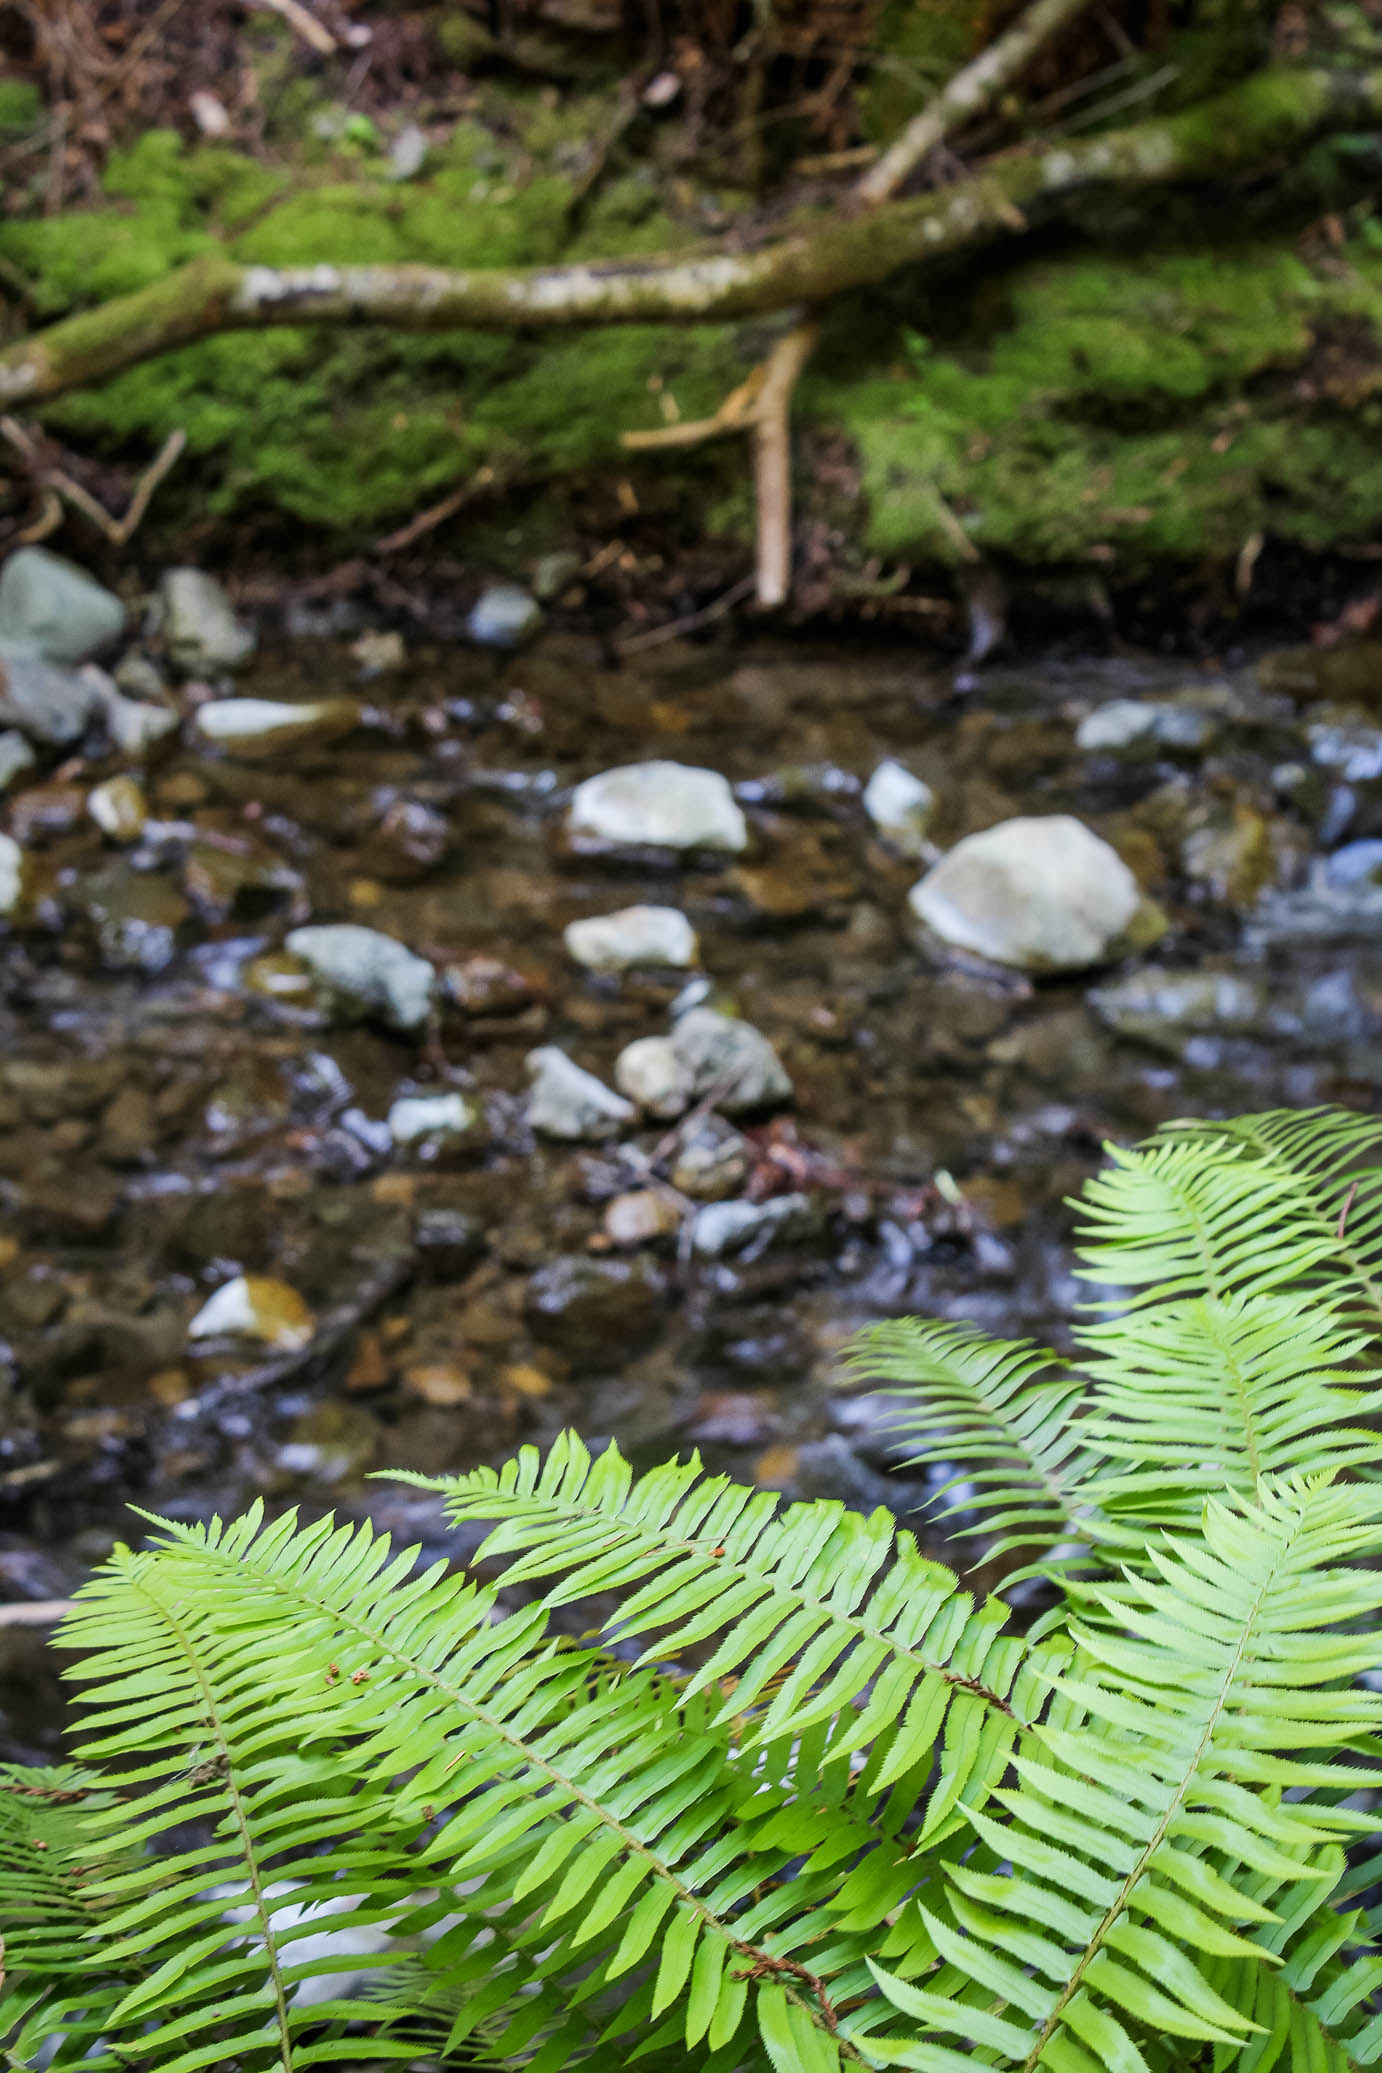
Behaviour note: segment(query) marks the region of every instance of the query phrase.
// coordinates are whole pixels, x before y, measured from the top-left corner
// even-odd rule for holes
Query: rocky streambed
[[[715,1465],[782,1492],[913,1507],[926,1491],[889,1471],[876,1402],[841,1385],[839,1349],[868,1317],[914,1309],[1061,1341],[1081,1291],[1069,1272],[1067,1198],[1100,1154],[1178,1114],[1327,1101],[1373,1105],[1382,1015],[1382,655],[1359,646],[1192,669],[1151,659],[1056,661],[992,670],[967,694],[913,649],[734,642],[664,646],[620,667],[492,594],[469,645],[422,645],[344,611],[253,626],[200,571],[172,572],[133,610],[31,549],[0,572],[0,1020],[0,1602],[60,1598],[131,1524],[128,1501],[185,1517],[268,1501],[371,1512],[410,1536],[434,1533],[433,1509],[370,1471],[463,1469],[572,1424],[648,1460],[694,1445]],[[0,1626],[0,1738],[28,1755],[53,1746],[35,1630]]]

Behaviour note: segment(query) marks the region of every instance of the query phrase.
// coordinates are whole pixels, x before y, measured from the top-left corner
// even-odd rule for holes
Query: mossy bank
[[[1010,264],[990,255],[976,281],[841,303],[799,397],[805,438],[844,433],[860,467],[858,499],[804,482],[863,553],[928,564],[957,558],[957,525],[979,549],[1031,566],[1085,564],[1140,573],[1158,564],[1230,560],[1255,534],[1320,551],[1366,536],[1382,518],[1382,235],[1358,210],[1318,249],[1289,235],[1214,247],[1192,226],[1160,250],[1140,239],[1068,240]],[[734,445],[629,461],[619,433],[707,415],[761,356],[774,325],[626,327],[544,339],[457,333],[422,337],[284,329],[215,338],[48,405],[44,420],[81,448],[141,461],[179,427],[196,462],[178,493],[206,518],[281,518],[358,544],[487,465],[514,487],[628,477],[640,508],[676,511],[700,533],[747,537],[752,519],[742,457]],[[393,179],[377,139],[337,132],[274,165],[157,129],[109,161],[99,206],[0,224],[0,257],[27,285],[44,320],[146,284],[208,248],[272,265],[411,260],[472,267],[691,249],[721,232],[741,198],[640,166],[582,192],[578,140],[609,119],[608,98],[592,92],[561,104],[538,88],[506,91],[503,124],[462,121],[412,179]]]

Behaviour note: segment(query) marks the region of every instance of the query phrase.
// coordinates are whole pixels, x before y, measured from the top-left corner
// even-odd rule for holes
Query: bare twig
[[[619,654],[626,655],[642,652],[712,623],[725,615],[754,590],[756,578],[750,576],[742,579],[708,605],[694,612],[618,641],[615,645]]]
[[[795,385],[814,348],[819,331],[818,323],[810,321],[794,327],[778,344],[766,365],[753,430],[756,513],[757,597],[759,605],[767,610],[784,604],[791,587],[792,489],[790,434],[790,404]]]
[[[298,0],[243,0],[247,6],[275,13],[285,20],[306,43],[321,55],[328,56],[334,54],[338,47],[337,40],[315,16]]]
[[[419,514],[396,531],[377,541],[373,550],[377,553],[392,553],[404,549],[460,510],[469,500],[494,484],[497,478],[493,467],[486,464],[437,504]]]
[[[1089,0],[1037,0],[1003,35],[949,81],[945,88],[919,113],[856,185],[856,199],[871,208],[891,198],[930,153],[962,124],[985,110],[998,94],[1022,73],[1038,49],[1081,13]]]
[[[30,469],[45,498],[41,535],[31,530],[20,538],[46,537],[61,521],[60,497],[92,521],[112,545],[126,545],[147,512],[152,497],[186,446],[186,433],[175,429],[139,481],[123,519],[116,519],[96,498],[62,469],[44,463],[38,443],[16,419],[0,416],[0,433],[21,456]]]
[[[75,1601],[68,1599],[55,1600],[6,1602],[0,1605],[0,1629],[8,1627],[52,1627],[75,1609]]]

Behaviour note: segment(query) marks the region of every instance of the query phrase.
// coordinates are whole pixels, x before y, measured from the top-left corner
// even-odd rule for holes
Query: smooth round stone
[[[884,759],[873,772],[861,797],[865,811],[881,835],[901,854],[918,857],[924,855],[926,831],[936,801],[931,787],[894,759]]]
[[[210,701],[198,709],[193,727],[200,742],[244,758],[266,757],[301,744],[339,739],[359,725],[360,708],[354,700],[343,698],[304,703],[238,698]]]
[[[1116,952],[1144,902],[1133,873],[1110,846],[1072,816],[1017,817],[961,840],[912,891],[908,900],[914,913],[943,943],[993,962],[1035,972],[1077,971],[1098,964]]]
[[[543,624],[544,614],[537,600],[517,584],[501,583],[488,586],[480,595],[466,621],[466,633],[476,644],[508,650],[520,647],[535,636]]]
[[[0,644],[8,643],[58,665],[75,665],[117,641],[126,629],[125,604],[78,565],[39,546],[28,546],[11,553],[0,572]]]
[[[699,1099],[714,1095],[714,1105],[726,1114],[740,1114],[780,1105],[793,1099],[794,1087],[770,1041],[755,1026],[707,1006],[696,1006],[681,1015],[673,1027],[670,1042],[677,1059],[690,1076],[693,1097]]]
[[[162,638],[169,658],[187,673],[210,674],[240,669],[249,662],[258,643],[253,629],[240,620],[223,585],[205,571],[192,567],[179,567],[166,571],[159,586],[163,610]]]
[[[615,847],[657,847],[679,850],[708,850],[739,854],[749,845],[746,819],[724,777],[715,771],[659,760],[614,768],[589,779],[576,788],[569,811],[568,829],[572,839]]]
[[[121,773],[93,787],[87,798],[87,812],[100,829],[113,840],[123,843],[138,841],[148,818],[148,807],[142,788],[134,778]]]
[[[544,1045],[528,1054],[526,1065],[532,1084],[526,1112],[530,1127],[541,1134],[561,1140],[599,1142],[616,1135],[636,1121],[636,1109],[594,1075],[584,1070],[556,1045]]]
[[[691,1229],[691,1250],[701,1257],[721,1257],[805,1232],[811,1221],[811,1204],[806,1196],[798,1193],[776,1197],[760,1204],[743,1201],[725,1201],[707,1204],[696,1212]]]
[[[479,1121],[476,1113],[459,1092],[449,1091],[444,1093],[398,1097],[390,1107],[387,1119],[389,1133],[396,1145],[407,1147],[422,1143],[456,1142],[468,1135]]]
[[[650,905],[638,905],[606,915],[577,920],[566,927],[563,939],[567,951],[574,961],[588,969],[601,972],[617,972],[644,966],[689,967],[697,963],[698,937],[685,915],[673,907]]]
[[[238,1336],[285,1351],[298,1351],[310,1343],[315,1329],[314,1316],[298,1292],[285,1282],[267,1277],[240,1275],[222,1285],[205,1303],[188,1325],[188,1337],[192,1340]]]
[[[363,1020],[376,1015],[396,1031],[413,1031],[427,1023],[436,983],[433,967],[392,936],[357,924],[342,923],[303,926],[289,933],[284,942],[287,950],[306,964],[329,1008],[345,1020]]]
[[[620,1053],[615,1065],[614,1078],[619,1089],[647,1113],[664,1119],[673,1118],[683,1113],[695,1096],[695,1079],[691,1068],[683,1061],[669,1037],[652,1036],[635,1040]]]

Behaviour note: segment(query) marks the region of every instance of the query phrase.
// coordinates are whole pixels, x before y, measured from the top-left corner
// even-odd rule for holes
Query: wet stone
[[[388,1027],[404,1033],[422,1028],[429,1016],[436,982],[433,967],[392,936],[357,924],[342,923],[304,926],[288,933],[285,947],[308,966],[323,1004],[331,1015],[346,1022],[378,1018]]]
[[[142,833],[148,816],[148,809],[142,788],[135,778],[122,774],[106,780],[91,789],[86,802],[87,812],[104,834],[114,841],[125,843],[137,841]]]
[[[360,709],[356,701],[344,698],[297,703],[250,697],[208,701],[197,710],[194,726],[198,742],[241,758],[270,758],[303,745],[337,740],[353,731],[359,723]]]
[[[282,1351],[299,1351],[310,1343],[315,1327],[313,1316],[299,1293],[288,1284],[270,1277],[240,1275],[221,1286],[196,1313],[186,1329],[189,1340],[241,1338]]]
[[[576,787],[569,810],[568,831],[575,845],[742,852],[748,845],[748,826],[725,778],[711,770],[657,760],[608,770]]]
[[[361,1405],[329,1400],[316,1405],[293,1425],[288,1440],[277,1449],[275,1464],[280,1482],[301,1480],[330,1485],[346,1482],[364,1474],[374,1462],[379,1442],[379,1428],[370,1413]]]
[[[730,1115],[749,1113],[780,1105],[793,1099],[792,1083],[769,1040],[752,1025],[708,1007],[692,1007],[674,1025],[670,1039],[675,1054],[690,1075],[693,1098],[701,1100],[714,1094],[715,1106]]]
[[[532,1084],[526,1111],[529,1126],[540,1134],[568,1141],[602,1141],[621,1133],[636,1121],[636,1111],[630,1103],[580,1066],[557,1046],[544,1045],[529,1053],[525,1064]]]
[[[76,784],[51,783],[32,786],[21,793],[10,813],[10,826],[16,839],[26,846],[49,838],[67,835],[81,825],[86,815],[86,796]]]
[[[25,863],[24,854],[19,845],[8,834],[0,834],[0,917],[11,918],[20,913],[24,897]]]
[[[17,777],[33,767],[36,761],[33,751],[24,735],[14,730],[0,732],[0,792],[7,790]]]
[[[681,1212],[664,1192],[650,1188],[619,1194],[606,1205],[602,1221],[604,1233],[613,1246],[630,1249],[675,1235],[681,1227]]]
[[[26,546],[9,555],[0,574],[0,647],[9,646],[59,664],[77,664],[117,641],[125,629],[126,611],[120,599],[93,579],[84,569],[40,546]]]
[[[1189,705],[1121,699],[1099,706],[1079,723],[1075,743],[1080,752],[1130,758],[1149,756],[1160,750],[1191,753],[1206,749],[1214,736],[1214,723],[1208,714]]]
[[[935,804],[935,796],[930,786],[894,758],[877,764],[863,792],[862,803],[870,821],[891,847],[903,855],[920,858],[925,854],[927,829]]]
[[[739,1192],[752,1166],[752,1152],[747,1140],[721,1117],[711,1114],[683,1127],[671,1159],[668,1175],[671,1185],[683,1194],[700,1201],[720,1201]]]
[[[188,915],[187,904],[176,890],[157,874],[137,872],[121,861],[87,877],[80,890],[79,901],[95,925],[101,960],[110,969],[154,974],[167,968],[177,951],[177,931]]]
[[[393,1101],[388,1113],[387,1127],[394,1144],[401,1147],[439,1150],[462,1142],[477,1131],[481,1120],[476,1111],[458,1091],[402,1096]]]
[[[1035,972],[1079,971],[1109,959],[1125,945],[1143,902],[1135,877],[1114,850],[1081,823],[1066,815],[1015,818],[961,840],[910,893],[912,911],[943,943],[993,962]]]
[[[606,1365],[616,1369],[629,1348],[645,1343],[658,1331],[664,1313],[665,1295],[662,1279],[647,1261],[637,1257],[628,1261],[573,1256],[556,1259],[533,1275],[529,1283],[525,1308],[528,1323],[535,1336],[558,1350],[578,1368]]]
[[[1250,1035],[1266,1032],[1271,993],[1266,981],[1229,970],[1200,969],[1192,972],[1153,970],[1137,973],[1113,986],[1091,990],[1088,1003],[1106,1026],[1121,1036],[1133,1038],[1174,1056],[1183,1055],[1188,1043],[1198,1035]]]
[[[578,964],[598,972],[620,972],[642,966],[690,967],[697,961],[698,946],[696,933],[682,911],[666,906],[640,905],[570,923],[565,929],[563,941],[569,956]]]
[[[691,1227],[691,1250],[701,1257],[714,1258],[751,1252],[758,1254],[771,1245],[801,1238],[809,1232],[813,1220],[811,1203],[805,1195],[796,1193],[771,1198],[758,1204],[741,1201],[724,1201],[708,1204],[697,1212]]]
[[[76,742],[86,731],[101,706],[95,686],[86,673],[59,666],[37,657],[0,652],[0,725],[15,728],[31,740],[59,746]]]
[[[169,659],[186,674],[213,675],[246,667],[256,648],[255,632],[238,618],[224,586],[206,572],[190,566],[166,570],[159,587],[163,611],[162,640]]]
[[[542,627],[544,614],[538,601],[518,585],[496,582],[483,591],[468,615],[466,629],[469,638],[478,645],[510,650],[522,646],[535,637]]]
[[[651,1036],[634,1040],[618,1055],[614,1070],[615,1081],[622,1094],[647,1114],[666,1119],[681,1115],[694,1099],[695,1077],[691,1066],[681,1058],[669,1037]]]

